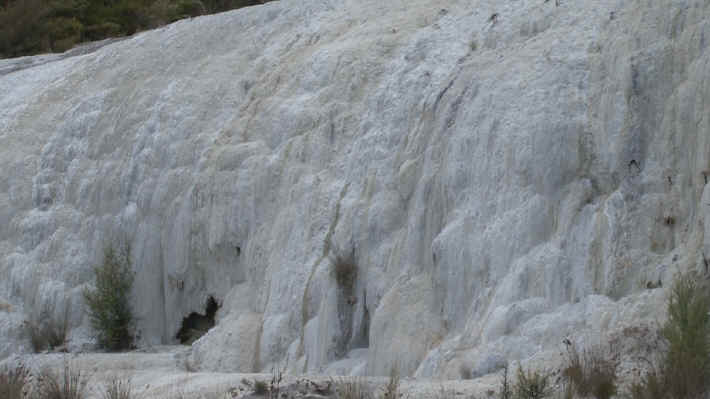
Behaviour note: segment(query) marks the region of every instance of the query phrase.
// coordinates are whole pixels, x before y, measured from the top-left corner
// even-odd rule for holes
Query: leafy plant
[[[661,330],[664,342],[667,346],[657,361],[651,363],[651,368],[640,381],[632,384],[628,393],[634,399],[680,399],[700,397],[710,391],[710,314],[710,292],[690,275],[682,275],[676,278],[671,289],[667,304],[668,318]]]
[[[86,289],[83,293],[87,304],[91,324],[96,332],[99,345],[110,350],[119,350],[128,349],[133,343],[132,329],[134,321],[132,310],[129,302],[133,279],[130,261],[130,250],[127,245],[118,250],[109,246],[104,253],[103,262],[94,269],[96,280],[96,288],[92,290]]]
[[[160,26],[182,18],[240,8],[264,3],[266,0],[112,0],[108,1],[90,0],[0,0],[0,57],[12,57],[53,51],[61,52],[80,42],[104,39],[110,37],[130,35],[136,32]]]

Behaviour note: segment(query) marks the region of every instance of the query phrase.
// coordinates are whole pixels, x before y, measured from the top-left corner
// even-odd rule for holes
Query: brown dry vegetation
[[[566,396],[570,397],[574,395],[585,398],[590,397],[598,399],[609,399],[617,393],[617,364],[611,357],[611,351],[606,351],[601,345],[589,347],[581,352],[573,345],[568,347],[567,358],[567,362],[562,371],[567,383],[566,388],[570,390]]]
[[[43,371],[39,376],[34,399],[84,399],[86,396],[86,391],[88,379],[79,369],[65,362],[62,372],[56,372],[49,370]]]
[[[114,376],[107,381],[104,386],[104,390],[102,394],[103,399],[132,399],[132,390],[131,381],[126,379],[121,379]]]
[[[0,373],[0,398],[7,399],[23,399],[23,390],[30,372],[24,366],[20,365],[13,369],[2,371]]]

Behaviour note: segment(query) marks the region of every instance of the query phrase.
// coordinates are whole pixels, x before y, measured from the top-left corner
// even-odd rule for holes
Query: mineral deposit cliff
[[[31,350],[26,326],[51,321],[68,324],[68,350],[91,350],[93,340],[82,296],[107,244],[129,242],[135,278],[132,299],[138,320],[139,346],[175,344],[182,320],[192,312],[203,313],[211,297],[219,306],[215,327],[191,346],[190,363],[202,370],[251,372],[287,362],[290,371],[336,374],[384,375],[396,363],[405,375],[450,377],[486,375],[509,360],[541,359],[560,350],[561,340],[596,341],[621,337],[640,326],[662,320],[667,289],[676,273],[691,270],[708,277],[710,236],[710,0],[563,0],[559,2],[538,0],[283,0],[227,13],[190,19],[76,54],[0,60],[0,358]],[[340,283],[333,270],[339,258],[355,265],[351,284]]]

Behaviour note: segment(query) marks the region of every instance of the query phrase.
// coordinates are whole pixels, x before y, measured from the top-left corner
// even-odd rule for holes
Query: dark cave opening
[[[181,344],[190,345],[202,336],[215,325],[215,316],[219,308],[219,304],[211,295],[207,300],[205,308],[205,314],[201,314],[193,312],[184,318],[180,329],[176,335]]]

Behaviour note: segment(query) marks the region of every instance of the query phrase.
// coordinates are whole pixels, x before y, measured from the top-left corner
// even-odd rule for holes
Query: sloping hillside
[[[540,0],[285,0],[261,6],[186,20],[78,55],[25,68],[11,68],[27,59],[3,61],[10,72],[0,77],[0,295],[0,357],[31,350],[24,322],[68,321],[69,350],[91,348],[92,340],[81,294],[106,246],[125,239],[131,246],[136,277],[133,298],[142,346],[176,344],[183,317],[204,311],[211,297],[219,304],[215,328],[192,345],[188,360],[201,371],[265,371],[288,358],[291,372],[384,375],[395,362],[405,375],[459,377],[463,366],[472,377],[498,370],[506,360],[545,359],[558,353],[564,337],[581,343],[622,337],[663,317],[666,290],[676,272],[693,270],[706,277],[710,250],[710,11],[709,1],[563,0],[560,5]],[[338,257],[355,265],[352,281],[343,285],[333,273]]]

